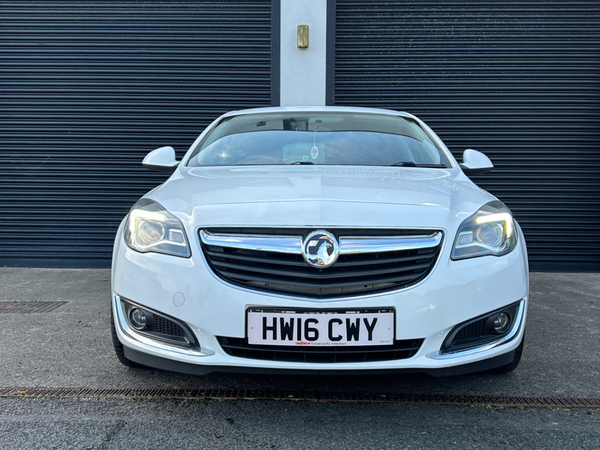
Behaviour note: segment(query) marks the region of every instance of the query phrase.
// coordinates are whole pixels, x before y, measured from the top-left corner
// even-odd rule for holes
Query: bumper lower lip
[[[215,372],[254,374],[289,375],[333,375],[337,376],[366,375],[412,374],[414,373],[425,374],[437,377],[455,376],[487,371],[506,365],[513,361],[515,354],[514,350],[495,357],[462,365],[439,368],[410,368],[362,369],[358,370],[348,369],[328,369],[324,370],[296,368],[271,368],[244,366],[198,365],[164,358],[146,353],[124,346],[125,357],[142,365],[157,369],[194,375],[204,375]]]
[[[172,352],[184,355],[197,357],[210,356],[214,354],[212,351],[205,349],[184,348],[173,346],[151,339],[136,332],[127,322],[120,298],[119,296],[115,296],[114,301],[115,301],[116,315],[120,328],[128,337],[141,343],[161,350]]]
[[[525,306],[525,300],[521,300],[517,313],[516,319],[510,332],[500,338],[496,341],[489,343],[479,347],[447,353],[440,353],[440,351],[432,352],[426,355],[427,358],[438,360],[444,360],[457,358],[474,355],[483,352],[496,348],[509,342],[517,336],[521,327],[524,316]]]

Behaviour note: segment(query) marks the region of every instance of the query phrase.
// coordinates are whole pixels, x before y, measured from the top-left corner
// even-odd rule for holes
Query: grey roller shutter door
[[[552,270],[600,270],[600,264],[600,124],[600,3],[596,1],[467,1],[368,1],[338,0],[336,4],[335,63],[335,104],[382,107],[412,112],[428,122],[438,133],[459,160],[465,148],[475,148],[487,154],[497,167],[490,174],[472,178],[476,183],[500,198],[511,208],[523,228],[528,241],[531,268]]]
[[[164,145],[174,146],[179,158],[207,124],[222,113],[234,109],[271,105],[271,1],[195,1],[92,1],[0,2],[0,263],[7,265],[87,267],[109,266],[113,239],[118,224],[136,199],[166,178],[164,174],[151,173],[140,166],[146,152]]]

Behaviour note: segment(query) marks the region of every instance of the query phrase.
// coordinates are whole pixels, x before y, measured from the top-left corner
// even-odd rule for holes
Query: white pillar
[[[326,104],[326,35],[327,13],[327,0],[281,0],[280,45],[280,106],[322,106]],[[305,49],[297,48],[297,25],[305,24],[309,26],[309,47]]]

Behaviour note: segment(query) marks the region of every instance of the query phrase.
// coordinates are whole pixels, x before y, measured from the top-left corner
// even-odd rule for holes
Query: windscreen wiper
[[[447,164],[418,164],[412,161],[402,161],[392,164],[389,165],[391,166],[410,167],[435,168],[447,168]]]
[[[310,161],[297,161],[295,162],[289,164],[291,165],[314,165],[314,163]]]

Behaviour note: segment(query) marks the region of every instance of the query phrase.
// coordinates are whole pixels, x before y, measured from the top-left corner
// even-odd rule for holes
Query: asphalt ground
[[[254,401],[210,401],[206,402],[188,401],[120,401],[14,400],[0,399],[0,448],[25,450],[52,449],[267,449],[491,449],[499,450],[528,449],[584,449],[597,450],[600,446],[600,411],[573,410],[513,409],[435,405],[388,404],[372,403],[368,404]]]
[[[383,395],[416,393],[425,394],[572,397],[600,398],[600,274],[532,273],[526,348],[519,368],[507,375],[476,374],[458,377],[436,378],[422,375],[332,376],[275,376],[214,373],[201,377],[147,369],[128,369],[120,364],[113,354],[109,324],[110,272],[106,270],[0,269],[0,301],[67,301],[53,312],[26,314],[0,313],[0,388],[43,388],[230,389],[317,391],[323,393]],[[123,448],[126,444],[131,448],[187,448],[194,446],[217,448],[515,448],[600,448],[600,410],[495,408],[487,405],[459,406],[424,404],[321,402],[300,401],[222,401],[30,399],[0,398],[0,448]]]

